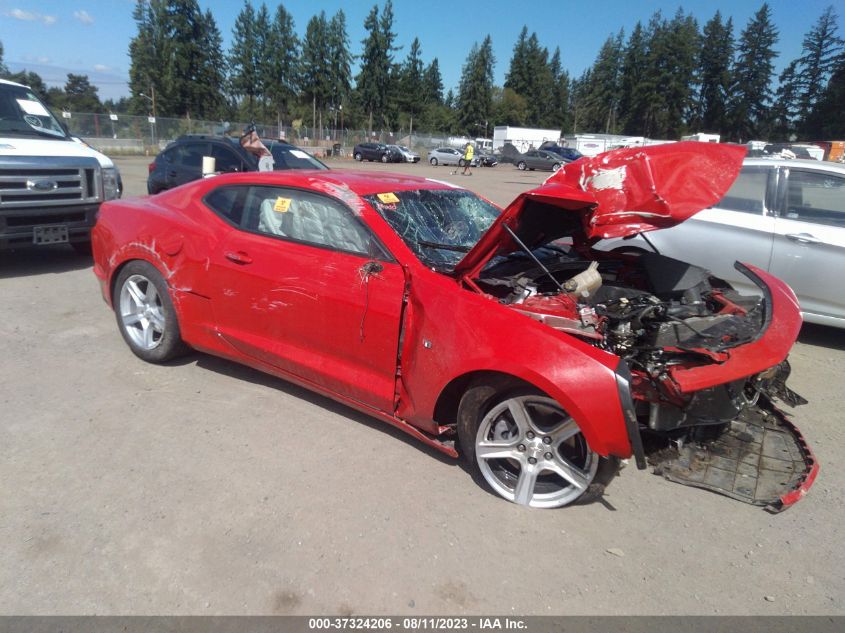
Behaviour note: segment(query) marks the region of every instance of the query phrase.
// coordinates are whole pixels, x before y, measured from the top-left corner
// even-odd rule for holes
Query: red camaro
[[[595,241],[671,226],[718,201],[738,174],[744,149],[699,143],[681,143],[644,149],[619,150],[566,165],[542,186],[521,195],[503,211],[474,193],[444,182],[416,177],[348,171],[244,173],[199,180],[153,197],[104,203],[93,237],[95,271],[125,341],[136,355],[150,362],[163,362],[190,348],[240,362],[312,389],[385,421],[452,456],[464,455],[499,496],[534,507],[557,507],[598,497],[628,457],[672,480],[709,489],[776,510],[796,502],[810,486],[819,468],[802,437],[771,401],[776,398],[794,406],[804,401],[784,385],[789,371],[786,358],[802,323],[794,293],[783,283],[757,268],[736,264],[759,288],[762,298],[742,296],[703,269],[656,254],[624,255],[593,250]]]

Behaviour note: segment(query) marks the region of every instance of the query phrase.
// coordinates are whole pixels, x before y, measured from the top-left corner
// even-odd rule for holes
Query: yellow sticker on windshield
[[[383,203],[388,204],[395,204],[400,202],[399,198],[392,192],[384,193],[377,194],[377,198]]]
[[[273,206],[273,211],[281,213],[287,212],[289,211],[292,200],[288,198],[278,197],[275,202]]]

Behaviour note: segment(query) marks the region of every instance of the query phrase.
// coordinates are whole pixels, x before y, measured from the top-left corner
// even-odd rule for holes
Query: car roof
[[[743,163],[744,166],[770,166],[772,165],[790,167],[799,167],[823,171],[828,171],[840,173],[845,173],[845,165],[840,164],[827,161],[821,161],[810,159],[793,159],[775,156],[765,157],[767,156],[760,157],[746,158]]]
[[[410,175],[382,172],[337,169],[328,171],[320,170],[289,170],[266,172],[239,173],[214,177],[213,181],[223,184],[237,184],[244,180],[252,184],[262,184],[280,186],[308,186],[313,179],[342,188],[347,188],[360,197],[385,192],[430,189],[464,190],[460,187],[443,181]]]

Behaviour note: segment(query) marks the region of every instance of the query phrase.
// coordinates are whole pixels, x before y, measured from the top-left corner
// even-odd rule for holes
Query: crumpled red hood
[[[743,146],[696,142],[679,142],[640,148],[629,148],[610,151],[591,158],[582,158],[563,167],[541,186],[522,194],[508,206],[490,228],[454,269],[459,276],[477,272],[490,258],[516,250],[517,246],[504,227],[505,224],[529,247],[534,248],[564,236],[556,209],[579,212],[585,237],[591,241],[625,236],[676,225],[703,209],[712,206],[724,196],[739,173],[747,149]],[[535,214],[528,226],[520,226],[524,210],[530,200],[557,207],[547,211],[548,222],[538,221]]]

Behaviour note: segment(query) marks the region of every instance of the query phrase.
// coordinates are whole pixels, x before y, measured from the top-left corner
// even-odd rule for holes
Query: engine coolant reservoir
[[[564,282],[563,286],[566,291],[583,298],[587,298],[601,286],[602,281],[600,273],[598,271],[598,261],[593,261],[587,269]]]

